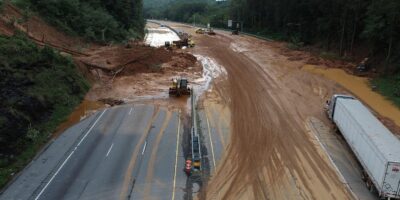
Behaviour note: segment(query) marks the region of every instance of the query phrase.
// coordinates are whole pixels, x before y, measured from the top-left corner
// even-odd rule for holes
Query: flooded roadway
[[[146,26],[147,30],[148,31],[144,40],[146,44],[148,44],[153,47],[161,47],[165,45],[165,42],[169,42],[172,44],[173,41],[179,41],[180,39],[178,35],[170,29],[166,27],[160,27],[160,25],[152,23],[148,23],[147,28]]]
[[[368,79],[366,78],[354,76],[347,73],[343,70],[334,68],[328,69],[316,66],[310,65],[306,65],[302,68],[306,71],[326,77],[338,83],[347,89],[359,98],[374,110],[383,116],[393,120],[399,127],[400,125],[400,110],[391,102],[383,96],[372,89]]]

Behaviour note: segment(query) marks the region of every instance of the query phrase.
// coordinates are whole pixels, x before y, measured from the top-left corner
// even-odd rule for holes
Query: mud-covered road
[[[213,91],[221,96],[220,104],[228,105],[231,113],[231,132],[229,144],[223,159],[205,191],[206,199],[353,199],[352,195],[335,170],[326,153],[317,141],[312,131],[308,128],[309,118],[314,117],[329,125],[323,109],[325,100],[334,93],[346,91],[333,82],[306,72],[300,69],[305,64],[301,61],[291,61],[280,52],[284,45],[277,42],[269,42],[245,36],[233,36],[226,32],[219,31],[216,36],[194,34],[194,29],[189,26],[167,23],[177,29],[181,29],[193,34],[197,47],[191,51],[195,54],[207,56],[214,59],[228,71],[228,78],[214,84]]]

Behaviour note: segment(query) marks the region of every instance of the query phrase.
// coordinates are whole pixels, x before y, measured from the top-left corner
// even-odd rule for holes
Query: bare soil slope
[[[24,15],[23,11],[10,4],[5,4],[0,16],[0,34],[10,36],[14,34],[18,31],[24,32],[33,41],[40,46],[46,45],[54,48],[62,52],[73,56],[74,61],[86,78],[92,82],[93,86],[86,98],[92,101],[104,100],[108,103],[134,99],[137,97],[149,97],[153,95],[157,97],[168,95],[168,89],[172,77],[182,76],[186,76],[193,79],[201,76],[201,67],[194,56],[183,52],[176,52],[168,51],[163,48],[152,48],[141,43],[132,41],[128,44],[124,45],[104,45],[94,44],[77,37],[70,36],[45,22],[39,17],[32,15],[28,17]]]
[[[69,36],[58,30],[54,27],[50,25],[45,22],[40,18],[32,14],[28,17],[20,10],[14,6],[10,4],[5,4],[1,12],[0,17],[0,33],[4,35],[11,36],[17,31],[25,32],[29,38],[39,45],[47,45],[62,51],[75,55],[86,55],[82,52],[92,46],[95,44],[87,43],[81,38]]]

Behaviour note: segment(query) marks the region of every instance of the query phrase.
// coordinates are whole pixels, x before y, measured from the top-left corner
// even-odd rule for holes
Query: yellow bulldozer
[[[184,95],[189,95],[191,94],[191,90],[188,86],[189,83],[187,79],[185,78],[174,78],[172,81],[172,85],[169,89],[169,95],[174,96],[179,96],[177,97]]]

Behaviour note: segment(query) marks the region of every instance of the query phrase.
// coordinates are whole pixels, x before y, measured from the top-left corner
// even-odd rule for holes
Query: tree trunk
[[[343,45],[344,47],[343,43],[344,43],[345,30],[347,19],[346,14],[347,16],[347,8],[344,13],[344,17],[342,29],[340,44],[340,50],[339,55],[342,56],[343,54]]]
[[[354,23],[352,37],[350,47],[350,51],[352,55],[354,55],[353,51],[356,35],[357,30],[358,18],[358,10],[355,14]]]
[[[385,73],[387,73],[390,60],[392,52],[392,49],[394,37],[393,34],[396,21],[396,14],[393,14],[393,17],[391,22],[391,26],[390,37],[389,42],[387,55],[385,63]]]

